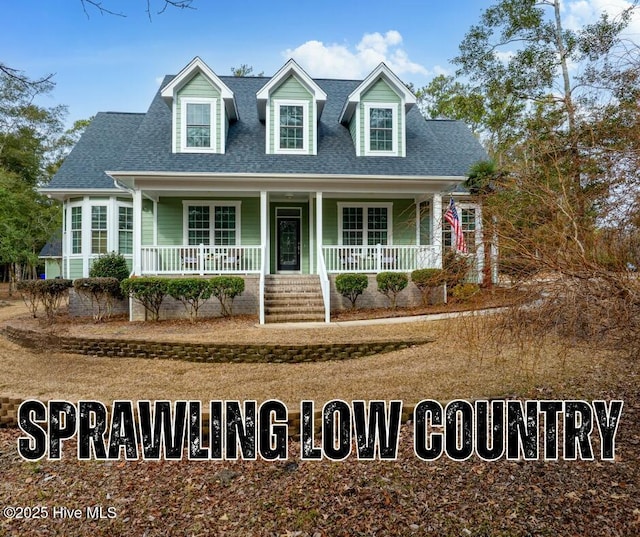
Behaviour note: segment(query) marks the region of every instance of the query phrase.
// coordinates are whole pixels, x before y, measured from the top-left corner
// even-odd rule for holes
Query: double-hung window
[[[186,228],[187,234],[186,238],[189,245],[210,245],[223,246],[239,244],[240,232],[239,228],[240,212],[240,202],[191,203],[186,202]]]
[[[468,251],[472,253],[476,251],[476,222],[477,216],[475,207],[464,207],[459,204],[456,204],[461,226]],[[445,249],[451,249],[456,240],[453,237],[453,232],[450,224],[443,217],[442,232],[442,244]],[[446,209],[445,207],[443,214]]]
[[[216,146],[216,123],[215,119],[216,103],[216,99],[209,99],[183,98],[181,110],[182,151],[191,152],[214,151]]]
[[[118,251],[122,254],[133,254],[133,207],[118,206]]]
[[[91,208],[91,254],[104,254],[108,252],[107,241],[108,236],[107,229],[107,206],[103,205],[93,205]]]
[[[309,144],[309,106],[308,102],[302,101],[277,101],[274,103],[275,109],[275,146],[274,148],[276,153],[304,153],[308,152]]]
[[[82,206],[73,206],[71,209],[71,254],[82,254]]]
[[[398,150],[398,105],[392,104],[365,103],[365,154],[370,155],[396,155]]]
[[[339,204],[340,207],[339,212],[341,219],[339,223],[341,236],[340,237],[342,245],[373,246],[380,244],[389,244],[391,237],[391,204],[384,203],[372,205],[360,204],[356,205],[346,204]]]

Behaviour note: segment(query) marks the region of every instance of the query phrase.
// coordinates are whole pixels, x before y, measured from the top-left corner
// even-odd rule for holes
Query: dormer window
[[[217,99],[189,99],[183,98],[181,102],[182,108],[181,116],[183,125],[182,126],[182,150],[186,152],[192,151],[213,150],[216,146],[216,131],[214,117]]]
[[[327,96],[317,83],[291,59],[256,93],[259,119],[265,123],[265,154],[284,154],[317,155],[318,136],[317,127]]]
[[[197,57],[175,77],[161,91],[162,98],[172,107],[172,153],[226,153],[226,134],[230,123],[239,119],[233,92],[222,81],[201,59]]]
[[[406,114],[416,103],[415,97],[409,90],[384,64],[380,64],[348,97],[340,116],[340,122],[348,128],[354,143],[356,156],[373,156],[402,157],[406,156]]]
[[[366,103],[365,107],[365,111],[367,122],[365,129],[365,154],[370,155],[383,154],[395,154],[397,151],[397,127],[398,123],[397,106],[373,103]]]
[[[308,152],[308,102],[282,101],[275,101],[276,124],[278,125],[275,143],[276,153],[291,153]]]

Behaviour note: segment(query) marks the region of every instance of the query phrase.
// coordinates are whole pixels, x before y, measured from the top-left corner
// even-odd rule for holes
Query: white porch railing
[[[378,245],[372,246],[323,246],[322,249],[327,273],[357,272],[361,273],[389,271],[408,272],[421,268],[441,268],[441,259],[435,246],[425,245],[417,246]]]
[[[194,274],[199,275],[229,273],[259,273],[262,265],[261,261],[263,249],[260,245],[248,246],[208,246],[203,244],[196,246],[142,246],[141,251],[141,271],[143,275],[182,274]]]
[[[325,312],[325,322],[328,323],[330,322],[330,285],[327,273],[325,262],[324,255],[320,254],[318,261],[318,271],[321,287]]]

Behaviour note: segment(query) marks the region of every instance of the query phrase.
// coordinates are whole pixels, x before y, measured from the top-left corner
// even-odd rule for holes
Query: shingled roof
[[[95,116],[54,177],[44,190],[49,189],[97,189],[114,188],[113,179],[106,174],[106,170],[117,168],[127,148],[133,139],[146,115],[141,113],[128,113],[102,112]]]
[[[263,77],[219,77],[234,92],[239,118],[229,126],[225,154],[201,153],[175,153],[171,151],[172,111],[158,91],[146,114],[101,113],[97,115],[50,184],[48,188],[113,188],[113,182],[104,171],[141,172],[202,172],[215,174],[256,173],[332,175],[380,176],[465,177],[472,164],[488,157],[481,146],[462,121],[426,120],[415,106],[406,115],[406,157],[387,157],[357,156],[348,128],[339,122],[340,114],[349,95],[361,81],[320,79],[314,80],[328,96],[318,127],[318,155],[273,155],[265,153],[265,125],[259,120],[256,94],[270,79]],[[169,83],[174,77],[167,76],[160,87]]]

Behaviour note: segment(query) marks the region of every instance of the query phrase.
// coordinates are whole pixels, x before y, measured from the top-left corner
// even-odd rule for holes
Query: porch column
[[[323,238],[323,197],[322,192],[316,192],[316,208],[315,206],[316,214],[316,218],[315,222],[316,228],[316,250],[317,254],[316,259],[316,273],[319,274],[321,273],[320,266],[320,260],[323,254],[322,252]]]
[[[133,271],[134,275],[141,275],[142,269],[142,254],[141,250],[142,246],[142,193],[140,189],[136,188],[133,192]]]
[[[434,194],[432,204],[432,241],[431,241],[435,251],[435,263],[437,268],[442,268],[442,198],[441,194]]]
[[[263,249],[263,254],[265,258],[263,261],[264,272],[268,272],[269,262],[268,232],[268,199],[266,191],[260,191],[260,242]]]

